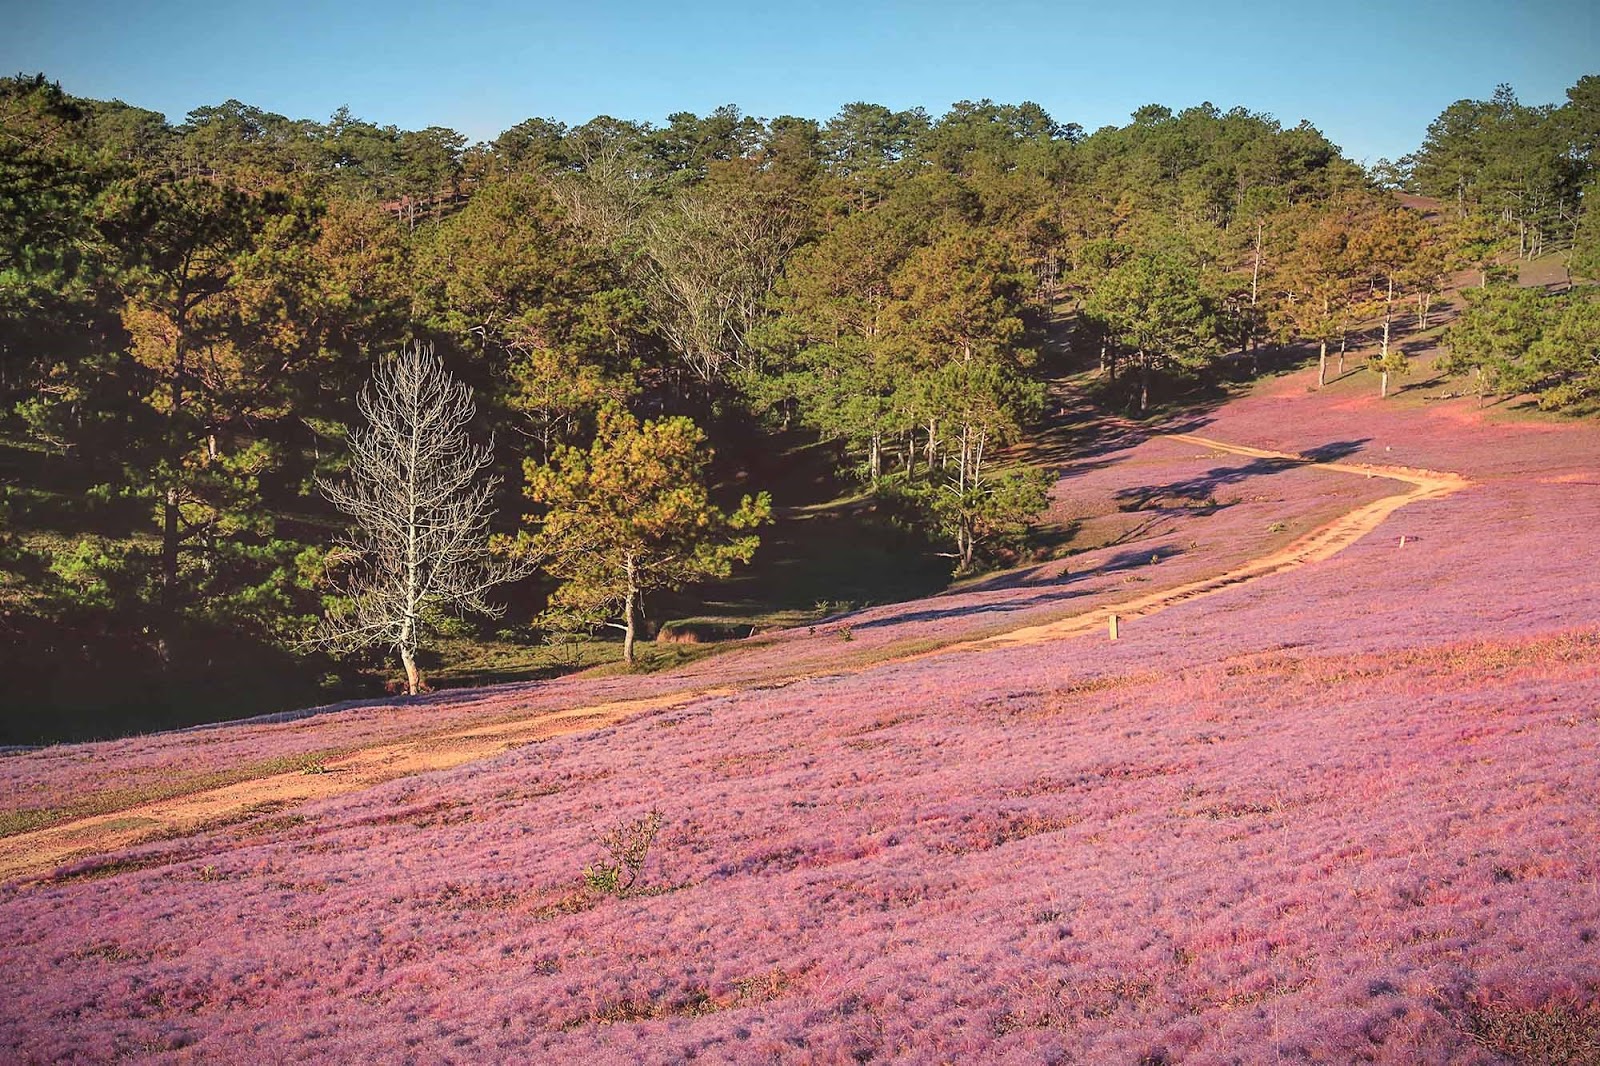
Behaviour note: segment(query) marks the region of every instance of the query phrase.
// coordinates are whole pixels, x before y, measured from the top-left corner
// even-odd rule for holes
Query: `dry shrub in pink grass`
[[[1530,988],[1512,975],[1505,990],[1486,987],[1475,990],[1469,997],[1468,1009],[1475,1038],[1486,1048],[1520,1062],[1547,1063],[1551,1066],[1578,1066],[1600,1062],[1600,1006],[1591,989],[1583,989],[1564,981],[1552,988]]]
[[[1600,662],[1600,571],[1587,544],[1600,514],[1594,490],[1538,479],[1564,469],[1523,434],[1494,439],[1489,458],[1415,414],[1418,453],[1460,448],[1484,480],[1456,497],[1415,505],[1338,557],[1133,620],[1115,645],[1094,638],[932,658],[715,697],[179,841],[131,849],[37,886],[0,888],[0,960],[10,991],[0,1008],[0,1059],[94,1061],[145,1053],[172,1060],[471,1061],[864,1061],[1476,1063],[1590,1061],[1600,986]],[[1067,590],[1024,574],[980,588],[856,616],[850,645],[798,633],[642,686],[689,685],[814,663],[866,642],[1001,615],[1058,609],[1038,598]],[[605,857],[595,837],[659,809],[666,821],[645,865],[646,891],[619,900],[584,891],[582,869]],[[1346,483],[1292,469],[1260,476],[1288,514]],[[1330,413],[1313,396],[1285,409],[1319,430],[1301,446],[1353,439],[1361,411]],[[1152,485],[1194,478],[1194,448],[1153,441],[1138,453]],[[630,680],[484,692],[484,706],[628,691]],[[189,754],[166,736],[103,749],[154,773]],[[1238,506],[1178,517],[1189,540],[1221,528],[1243,538],[1261,516],[1228,527]],[[370,708],[306,720],[331,736],[381,728]],[[226,742],[256,755],[299,744],[256,724]],[[1248,400],[1217,413],[1214,435],[1267,417]],[[71,786],[71,762],[45,764],[57,790]]]

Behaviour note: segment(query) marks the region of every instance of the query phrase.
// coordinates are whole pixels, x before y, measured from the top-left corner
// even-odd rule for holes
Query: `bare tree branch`
[[[499,479],[483,472],[492,464],[492,446],[474,446],[466,430],[476,411],[470,387],[454,380],[430,348],[418,344],[377,369],[357,401],[367,425],[350,433],[350,472],[345,482],[318,481],[325,496],[354,522],[354,529],[341,541],[329,561],[338,573],[339,600],[312,639],[313,644],[346,651],[377,646],[392,646],[403,661],[411,694],[419,688],[415,656],[431,611],[449,608],[499,617],[504,609],[486,600],[492,587],[530,574],[538,560],[525,557],[513,560],[497,557],[489,548],[491,504]]]

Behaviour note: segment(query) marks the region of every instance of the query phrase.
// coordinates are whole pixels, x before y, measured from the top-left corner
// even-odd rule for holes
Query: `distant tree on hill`
[[[415,653],[441,610],[469,610],[496,618],[504,609],[485,599],[491,588],[530,573],[533,564],[496,558],[490,551],[489,526],[498,478],[483,474],[492,461],[492,448],[472,445],[466,430],[476,411],[470,388],[454,379],[430,349],[417,345],[378,368],[357,401],[367,424],[351,433],[350,477],[342,482],[320,482],[327,499],[355,521],[355,528],[330,560],[339,594],[313,641],[344,651],[384,645],[397,651],[406,672],[408,693],[415,695],[420,687]]]
[[[1592,75],[1568,90],[1569,101],[1563,107],[1522,105],[1510,85],[1499,85],[1489,100],[1460,100],[1450,105],[1429,126],[1422,146],[1406,161],[1412,190],[1453,202],[1460,217],[1479,215],[1500,221],[1519,258],[1533,258],[1544,253],[1553,242],[1568,239],[1582,189],[1592,176],[1597,84]]]
[[[1471,373],[1481,405],[1488,392],[1508,385],[1515,386],[1522,377],[1522,360],[1542,332],[1546,299],[1542,291],[1509,285],[1495,285],[1463,291],[1465,306],[1456,320],[1445,333],[1443,343],[1449,352],[1440,367],[1449,373]]]
[[[1527,384],[1538,391],[1542,407],[1557,409],[1592,409],[1600,395],[1600,287],[1591,286],[1572,290],[1556,299],[1547,326],[1529,351],[1526,372]]]
[[[1363,196],[1345,195],[1324,204],[1300,205],[1287,219],[1283,234],[1289,245],[1279,259],[1273,278],[1283,294],[1273,315],[1282,334],[1318,343],[1318,387],[1325,385],[1330,341],[1340,341],[1340,369],[1342,373],[1344,344],[1355,323],[1363,318],[1371,300],[1370,277],[1360,254],[1358,235],[1370,211],[1371,201]]]
[[[1192,368],[1204,363],[1217,351],[1216,316],[1195,272],[1174,255],[1145,252],[1110,270],[1097,284],[1086,301],[1085,310],[1100,323],[1114,345],[1132,353],[1139,372],[1139,410],[1148,411],[1152,372],[1165,368]]]
[[[885,449],[895,433],[910,433],[912,417],[904,394],[910,359],[891,319],[894,273],[916,249],[914,229],[887,210],[855,212],[820,240],[799,250],[790,260],[776,296],[780,315],[766,335],[767,346],[777,352],[782,398],[793,398],[803,422],[865,454],[868,479],[876,485],[883,472]],[[914,454],[908,442],[905,453],[908,465]]]
[[[516,430],[536,442],[538,460],[545,461],[556,443],[569,440],[583,420],[607,398],[620,399],[633,391],[637,340],[643,329],[641,303],[598,253],[581,245],[565,210],[534,175],[515,174],[486,181],[465,208],[432,228],[418,250],[414,275],[429,325],[480,351],[493,376],[505,384],[494,399],[526,419]]]
[[[171,613],[181,601],[182,556],[205,548],[204,541],[219,524],[230,525],[228,514],[247,509],[248,488],[233,481],[221,463],[220,424],[249,410],[237,393],[262,390],[278,376],[262,374],[254,360],[258,345],[233,343],[233,299],[240,294],[235,282],[271,222],[293,212],[279,196],[253,196],[202,177],[171,182],[125,181],[110,189],[100,202],[100,229],[122,254],[123,326],[131,341],[127,351],[157,385],[144,399],[159,415],[164,427],[152,480],[159,502],[161,534],[160,577],[162,608]],[[269,459],[264,452],[252,459],[249,475],[259,474]]]
[[[758,174],[736,167],[717,171],[721,180],[689,188],[639,221],[639,232],[643,253],[636,258],[637,282],[649,321],[700,383],[711,386],[731,374],[757,374],[760,370],[758,355],[750,342],[751,331],[763,321],[766,302],[782,272],[785,259],[807,234],[806,208],[782,190],[763,185]]]
[[[1381,349],[1369,359],[1369,368],[1381,376],[1380,396],[1387,397],[1391,375],[1404,375],[1409,370],[1404,354],[1392,345],[1391,338],[1397,298],[1414,279],[1413,270],[1426,239],[1424,222],[1418,214],[1404,207],[1392,206],[1368,213],[1352,237],[1351,252],[1368,275],[1370,303],[1381,315]]]
[[[1592,411],[1600,397],[1600,287],[1580,285],[1558,295],[1506,283],[1464,291],[1467,306],[1443,336],[1448,355],[1440,367],[1450,373],[1472,373],[1480,400],[1490,391],[1534,394],[1545,409]]]
[[[1588,187],[1585,195],[1584,210],[1574,229],[1573,244],[1568,260],[1569,279],[1577,277],[1600,282],[1600,180]]]

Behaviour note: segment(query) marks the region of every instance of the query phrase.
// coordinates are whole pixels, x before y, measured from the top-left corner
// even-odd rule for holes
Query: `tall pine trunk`
[[[177,592],[180,496],[178,488],[170,484],[164,492],[162,512],[161,601],[164,612],[170,612],[175,608]]]
[[[1392,274],[1388,280],[1382,335],[1380,358],[1382,363],[1380,398],[1386,398],[1390,375],[1389,362],[1394,296],[1394,280]]]
[[[168,483],[163,496],[161,566],[161,604],[165,618],[162,624],[170,624],[170,614],[176,608],[179,563],[180,527],[180,492],[177,483]],[[187,350],[186,323],[187,297],[180,288],[174,347],[174,362],[170,386],[169,441],[169,459],[172,465],[169,477],[176,479],[182,463],[181,426],[185,396],[184,389]]]
[[[1392,275],[1388,281],[1382,336],[1381,358],[1387,360],[1390,349],[1391,326],[1393,315],[1394,291],[1394,280]]]

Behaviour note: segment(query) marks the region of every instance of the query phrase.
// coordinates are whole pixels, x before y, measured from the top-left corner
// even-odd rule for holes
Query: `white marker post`
[[[1109,639],[1115,641],[1119,639],[1119,617],[1115,614],[1109,615]]]

